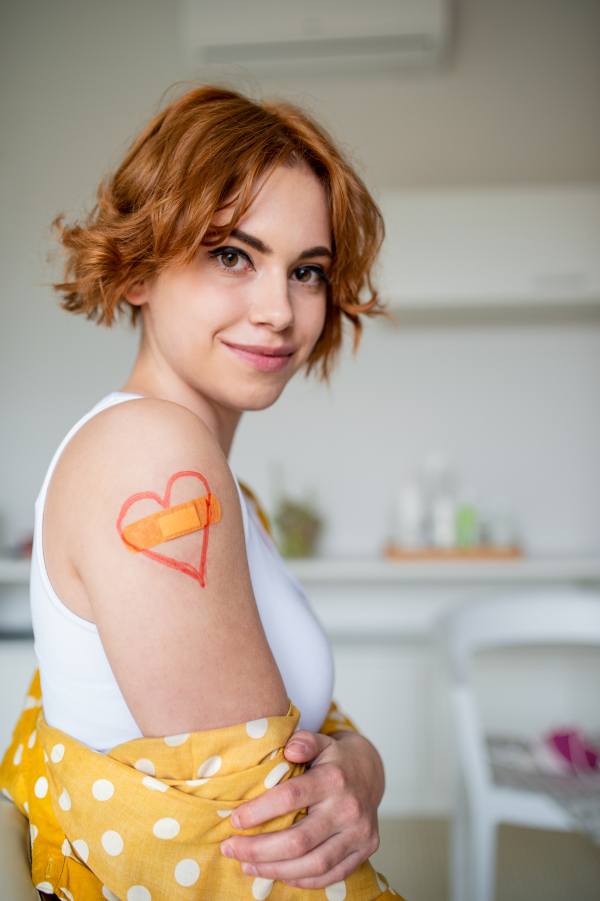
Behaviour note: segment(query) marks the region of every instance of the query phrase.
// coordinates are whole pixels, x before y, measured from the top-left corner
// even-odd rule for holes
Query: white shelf
[[[380,288],[382,297],[389,299],[392,308],[436,308],[514,306],[567,306],[584,303],[593,305],[600,301],[600,184],[592,183],[584,185],[538,186],[524,188],[478,188],[455,190],[390,191],[382,194],[381,205],[386,223],[386,237],[381,260]]]
[[[307,586],[313,584],[469,584],[600,582],[600,557],[591,556],[587,557],[571,557],[525,558],[515,561],[470,561],[392,562],[374,559],[299,559],[287,561],[289,567],[298,580]]]

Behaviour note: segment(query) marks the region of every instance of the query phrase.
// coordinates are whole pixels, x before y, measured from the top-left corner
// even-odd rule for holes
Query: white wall
[[[301,381],[292,384],[278,406],[243,420],[233,453],[234,466],[266,498],[270,489],[269,464],[284,460],[286,479],[292,492],[314,488],[330,523],[323,550],[332,554],[376,554],[389,536],[390,495],[397,483],[432,448],[443,448],[456,463],[458,474],[489,502],[502,494],[513,501],[527,546],[533,553],[600,551],[600,328],[587,325],[554,326],[436,327],[403,330],[377,323],[369,328],[356,358],[346,358],[328,388]]]
[[[486,496],[501,490],[516,501],[526,537],[532,550],[597,550],[600,543],[600,490],[596,460],[600,442],[598,325],[430,328],[395,330],[370,328],[357,360],[345,362],[328,389],[299,381],[277,407],[244,421],[234,451],[233,464],[262,492],[268,491],[269,461],[283,459],[293,489],[315,486],[331,521],[324,549],[333,553],[376,553],[386,535],[389,495],[400,472],[431,447],[444,447],[454,458],[461,474]],[[32,525],[33,503],[52,452],[71,424],[101,396],[123,383],[135,351],[135,335],[122,331],[105,332],[60,311],[47,284],[52,275],[45,263],[48,224],[58,210],[77,211],[172,81],[193,76],[180,62],[175,4],[167,0],[53,0],[3,4],[0,32],[0,258],[1,280],[0,385],[0,515],[4,522],[3,541],[12,541]],[[449,69],[435,73],[278,84],[290,96],[304,98],[364,162],[367,179],[378,190],[385,187],[587,181],[600,179],[600,56],[597,51],[600,6],[592,0],[464,0],[458,4],[456,47]],[[352,495],[367,486],[373,499],[365,510]]]

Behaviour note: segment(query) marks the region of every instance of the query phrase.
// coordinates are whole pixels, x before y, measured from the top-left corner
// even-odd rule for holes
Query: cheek
[[[322,333],[326,318],[327,302],[325,295],[320,300],[315,300],[314,304],[307,305],[303,312],[304,319],[303,322],[303,329],[312,348]]]

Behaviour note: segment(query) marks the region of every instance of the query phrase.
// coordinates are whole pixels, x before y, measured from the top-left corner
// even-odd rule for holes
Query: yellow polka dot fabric
[[[241,832],[233,828],[229,817],[238,805],[303,771],[304,767],[287,762],[282,750],[299,723],[299,711],[291,705],[287,716],[265,718],[227,728],[158,738],[142,738],[117,746],[107,756],[91,750],[64,733],[48,726],[44,720],[39,679],[36,673],[9,748],[0,767],[0,787],[29,819],[33,882],[39,890],[72,901],[193,901],[249,901],[267,898],[271,901],[370,901],[399,897],[368,861],[346,880],[319,890],[303,890],[258,877],[244,876],[238,861],[225,858],[220,851],[220,841],[234,834],[257,834],[285,829],[307,814],[304,810],[274,819],[263,826]],[[355,727],[333,705],[323,729],[326,734]]]

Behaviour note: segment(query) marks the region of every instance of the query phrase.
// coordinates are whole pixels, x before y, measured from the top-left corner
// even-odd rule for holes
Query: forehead
[[[239,228],[264,239],[269,237],[271,245],[278,238],[286,237],[301,243],[331,245],[331,216],[327,195],[321,182],[312,170],[304,163],[291,166],[282,165],[259,179],[253,193],[253,198],[251,206],[237,224]],[[227,221],[228,213],[223,210],[215,224],[223,224]]]

